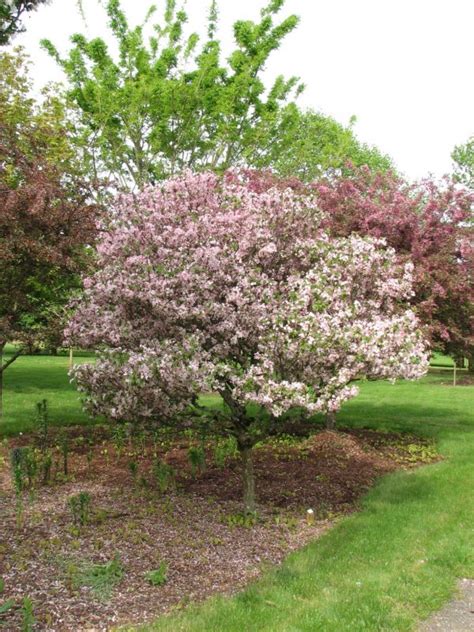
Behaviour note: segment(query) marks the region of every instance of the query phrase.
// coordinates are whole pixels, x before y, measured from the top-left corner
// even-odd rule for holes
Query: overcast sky
[[[301,23],[273,56],[266,70],[268,82],[277,74],[298,75],[307,86],[299,104],[324,112],[346,125],[353,114],[357,117],[355,131],[362,141],[376,145],[393,158],[397,167],[410,178],[416,179],[432,173],[439,177],[451,169],[450,153],[455,145],[466,141],[474,132],[473,31],[474,19],[474,0],[287,0],[282,16],[293,12],[301,17]],[[55,64],[39,47],[39,39],[50,38],[63,53],[68,49],[70,36],[74,31],[107,38],[105,15],[97,0],[83,0],[86,22],[80,16],[75,0],[53,0],[50,6],[40,8],[26,20],[27,32],[17,37],[14,44],[24,44],[33,57],[35,82],[38,88],[50,80],[60,80],[61,74]],[[220,16],[220,37],[229,51],[233,40],[231,26],[236,19],[256,19],[265,0],[219,0]],[[192,30],[202,30],[210,0],[187,0]],[[151,0],[121,0],[132,25],[141,22]],[[165,0],[156,0],[160,8]]]

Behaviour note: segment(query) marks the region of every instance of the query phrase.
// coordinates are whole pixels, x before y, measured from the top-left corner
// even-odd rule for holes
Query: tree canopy
[[[456,179],[472,190],[474,190],[474,137],[472,137],[463,145],[456,146],[452,154],[452,158],[454,162],[454,174]]]
[[[290,103],[280,111],[281,124],[279,128],[279,134],[270,139],[262,145],[260,153],[253,161],[253,166],[260,168],[270,168],[281,177],[296,177],[305,182],[310,182],[324,175],[348,174],[353,168],[365,165],[375,172],[394,170],[393,164],[388,156],[382,154],[376,147],[372,147],[360,142],[355,135],[351,125],[345,127],[329,116],[310,110],[304,111],[297,107],[295,103]]]
[[[161,23],[154,21],[155,9],[150,9],[144,25],[130,27],[118,0],[109,0],[106,5],[109,26],[119,52],[115,55],[103,39],[90,40],[78,33],[72,37],[73,45],[67,56],[62,57],[51,41],[44,41],[43,45],[63,69],[67,80],[67,98],[78,126],[76,135],[91,174],[117,180],[122,187],[139,189],[187,169],[223,171],[232,166],[270,168],[282,176],[295,175],[306,181],[334,170],[344,171],[349,163],[356,165],[368,164],[374,170],[386,170],[392,167],[390,160],[376,149],[359,142],[350,127],[344,127],[327,115],[299,109],[294,100],[304,87],[296,77],[278,77],[268,89],[263,81],[266,62],[298,24],[298,18],[293,15],[279,21],[277,17],[285,0],[269,1],[261,11],[260,21],[238,20],[233,27],[235,47],[225,63],[222,59],[222,46],[216,35],[218,22],[217,3],[212,3],[207,25],[207,36],[202,42],[197,35],[186,31],[187,13],[172,0],[168,0]]]
[[[433,344],[451,355],[471,355],[474,340],[473,311],[474,287],[472,272],[474,265],[474,251],[472,245],[472,194],[449,179],[439,184],[427,179],[418,184],[410,184],[391,173],[374,173],[363,167],[348,175],[315,183],[319,206],[327,213],[327,226],[334,236],[347,236],[354,233],[386,239],[388,245],[394,248],[402,260],[411,260],[414,265],[414,294],[412,302]]]
[[[77,157],[68,140],[68,132],[61,101],[47,95],[44,103],[39,104],[29,96],[29,85],[25,59],[21,52],[0,54],[0,206],[2,210],[0,221],[0,353],[8,340],[27,344],[51,335],[53,323],[59,324],[61,313],[70,297],[71,291],[80,286],[80,273],[89,257],[85,248],[94,243],[99,208],[91,201],[91,186],[83,181],[77,167]],[[0,365],[0,373],[4,371],[5,365]]]
[[[251,448],[257,441],[277,431],[286,415],[297,408],[301,415],[337,411],[343,402],[358,393],[353,381],[359,376],[416,378],[425,371],[427,358],[415,315],[402,304],[411,291],[412,264],[397,266],[393,249],[383,249],[383,241],[355,236],[332,239],[321,230],[323,218],[311,193],[269,186],[265,177],[231,171],[222,180],[212,173],[188,174],[135,195],[120,196],[98,247],[98,272],[85,281],[85,292],[66,333],[71,344],[101,350],[96,363],[76,367],[75,376],[90,411],[120,421],[157,424],[187,425],[194,412],[200,415],[196,400],[202,391],[219,392],[226,409],[205,419],[213,432],[234,436],[244,461],[244,497],[247,510],[254,508]]]
[[[118,177],[122,184],[140,187],[186,169],[224,169],[230,165],[251,161],[254,153],[259,151],[260,138],[279,133],[277,128],[284,123],[278,116],[279,109],[291,93],[300,90],[297,77],[278,77],[271,88],[266,92],[261,73],[269,57],[299,22],[295,15],[275,23],[275,18],[283,4],[283,0],[272,0],[262,9],[260,22],[240,20],[234,24],[235,47],[226,64],[221,61],[221,46],[215,35],[217,24],[217,7],[213,2],[208,20],[207,37],[203,43],[195,33],[185,35],[186,12],[172,0],[167,0],[162,23],[150,25],[153,34],[146,42],[143,26],[130,27],[118,0],[109,0],[106,5],[110,29],[117,43],[119,52],[116,58],[102,39],[89,40],[80,33],[72,37],[73,46],[67,58],[62,58],[52,43],[45,40],[43,45],[63,68],[68,79],[68,98],[77,108],[85,146],[89,148],[89,165],[95,173]],[[154,13],[153,7],[146,18],[149,23]]]
[[[11,38],[16,34],[24,31],[22,20],[25,14],[38,8],[40,6],[50,1],[48,0],[0,0],[0,46],[10,43]]]

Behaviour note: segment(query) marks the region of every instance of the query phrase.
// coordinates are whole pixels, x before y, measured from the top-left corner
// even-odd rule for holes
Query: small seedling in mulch
[[[122,425],[116,425],[113,429],[112,433],[112,437],[115,449],[117,461],[121,457],[124,449],[127,436],[127,429]]]
[[[249,513],[239,512],[237,513],[229,514],[224,517],[223,521],[227,526],[232,527],[242,527],[249,528],[255,526],[259,521],[257,513]]]
[[[81,492],[70,497],[67,501],[67,505],[71,511],[73,518],[74,525],[85,526],[89,521],[91,501],[91,495],[87,492]]]
[[[147,435],[146,431],[142,428],[134,430],[133,434],[133,442],[136,448],[137,454],[142,454],[142,456],[146,456]]]
[[[145,577],[148,581],[148,582],[154,586],[161,586],[165,584],[167,580],[167,572],[168,568],[166,562],[161,562],[158,568],[159,569],[151,570],[145,573]]]
[[[62,455],[63,461],[63,473],[65,477],[67,477],[69,468],[68,460],[70,448],[68,433],[64,430],[62,430],[59,436],[59,447]]]
[[[46,485],[50,482],[51,478],[51,472],[53,461],[51,450],[47,449],[41,452],[38,461],[38,467],[41,473],[41,478],[42,484]]]
[[[109,451],[107,447],[107,442],[105,441],[102,442],[103,447],[100,452],[100,453],[104,459],[107,466],[108,466],[110,462]]]
[[[14,599],[9,599],[4,602],[0,602],[0,617],[4,614],[5,614],[14,607],[15,603]],[[4,581],[1,577],[0,580],[0,595],[3,593],[4,589]],[[0,624],[1,626],[1,622],[0,620]]]
[[[138,472],[138,465],[136,461],[129,461],[128,466],[130,472],[134,481],[136,484]]]
[[[32,600],[28,597],[24,597],[21,610],[22,618],[22,626],[21,628],[22,632],[30,632],[34,629],[35,623],[35,619],[33,609],[33,605]]]
[[[124,569],[119,557],[115,556],[111,561],[101,564],[95,564],[88,562],[84,562],[80,564],[69,564],[67,570],[72,587],[75,588],[88,587],[97,598],[101,600],[105,600],[109,599],[116,585],[122,580],[124,573]]]
[[[94,455],[94,443],[93,441],[90,437],[87,441],[88,447],[88,449],[86,453],[86,458],[87,462],[88,472],[90,472],[93,459]]]
[[[1,617],[8,612],[13,609],[15,605],[15,601],[13,599],[9,599],[4,602],[0,602],[0,626],[1,624]]]
[[[17,527],[21,528],[23,525],[24,505],[23,500],[23,494],[26,484],[27,479],[26,470],[26,453],[29,448],[19,447],[11,449],[10,456],[10,461],[11,471],[16,500],[16,517]]]
[[[161,493],[164,493],[175,486],[175,473],[173,468],[168,464],[155,458],[152,469],[154,478]]]
[[[39,447],[42,452],[46,451],[48,446],[49,424],[49,416],[47,400],[44,399],[36,404],[36,417],[35,424],[38,430],[38,441]]]
[[[198,473],[200,474],[204,472],[206,467],[205,454],[205,449],[201,446],[190,446],[188,450],[188,459],[191,466],[191,474],[194,479]]]

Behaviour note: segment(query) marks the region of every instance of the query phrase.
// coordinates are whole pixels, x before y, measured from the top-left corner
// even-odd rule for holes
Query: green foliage
[[[24,469],[29,488],[32,489],[39,467],[38,456],[37,452],[34,448],[28,447],[24,449]]]
[[[70,452],[69,436],[66,431],[62,429],[59,434],[58,443],[59,441],[59,446],[63,459],[63,474],[67,478],[69,470],[68,464],[69,450]]]
[[[166,562],[161,562],[158,569],[152,570],[145,573],[145,577],[149,583],[155,586],[160,586],[165,584],[167,580],[167,572],[168,568]]]
[[[142,26],[130,27],[118,0],[108,0],[105,6],[111,31],[117,44],[118,55],[114,55],[103,39],[89,39],[78,33],[72,37],[73,46],[67,58],[62,58],[52,42],[43,40],[43,46],[62,68],[68,81],[67,99],[78,114],[79,124],[76,137],[84,150],[86,164],[91,175],[105,174],[114,177],[123,185],[140,187],[186,169],[224,169],[235,164],[254,164],[263,144],[279,134],[285,120],[279,117],[279,111],[291,95],[300,89],[297,78],[278,77],[266,95],[261,73],[269,57],[298,23],[296,16],[290,16],[278,23],[273,20],[284,3],[271,1],[263,8],[260,22],[238,20],[233,28],[236,45],[225,65],[221,60],[221,44],[215,37],[217,22],[216,3],[211,5],[206,40],[200,43],[196,33],[185,35],[186,12],[174,2],[167,2],[162,22],[152,24],[153,35],[146,42]],[[148,19],[155,13],[150,9]]]
[[[47,449],[48,445],[49,421],[49,417],[47,400],[44,399],[36,404],[36,425],[38,433],[38,441],[40,450],[44,452]]]
[[[137,478],[138,472],[138,463],[135,461],[129,461],[128,466],[130,472],[134,481],[135,483]]]
[[[456,146],[451,155],[454,162],[454,174],[457,180],[474,191],[474,135],[463,145]]]
[[[160,492],[164,493],[175,486],[175,473],[173,467],[166,463],[156,458],[153,463],[152,471],[156,483]]]
[[[37,430],[38,436],[39,456],[37,462],[37,466],[41,473],[42,483],[46,485],[49,483],[51,476],[51,470],[53,461],[51,451],[49,447],[49,412],[47,400],[44,399],[36,404],[36,413],[35,426]]]
[[[229,459],[236,458],[239,454],[235,437],[227,437],[219,440],[216,444],[214,448],[214,460],[217,467],[224,467]]]
[[[193,478],[197,475],[196,474],[204,472],[206,466],[205,453],[203,446],[190,446],[188,450],[188,458],[191,466],[191,470]]]
[[[35,620],[32,600],[28,597],[24,597],[21,610],[22,616],[22,626],[21,628],[22,632],[33,632],[35,624]]]
[[[257,167],[270,167],[281,176],[296,176],[305,182],[309,182],[321,176],[336,173],[346,174],[354,167],[366,165],[374,172],[394,170],[393,165],[389,157],[381,153],[377,148],[361,143],[354,134],[351,123],[347,128],[330,117],[310,110],[300,111],[295,104],[289,104],[278,114],[281,118],[280,133],[266,143],[256,163]]]
[[[401,462],[406,463],[430,463],[438,457],[438,453],[435,444],[422,445],[413,443],[406,446],[402,446],[406,452],[400,459]]]
[[[80,493],[70,496],[67,501],[67,505],[72,513],[73,521],[75,525],[84,526],[89,522],[91,503],[91,495],[87,492],[80,492]]]
[[[67,572],[71,585],[75,588],[88,587],[99,600],[106,600],[110,598],[114,588],[122,579],[124,575],[124,568],[118,556],[116,556],[110,561],[103,564],[95,564],[87,562],[83,562],[78,564],[74,563],[67,564]]]
[[[15,602],[13,599],[9,599],[4,602],[0,604],[0,615],[7,613],[10,610],[15,606]]]
[[[50,0],[0,0],[0,46],[7,45],[16,34],[24,31],[22,20],[24,14],[33,10]]]
[[[28,448],[22,447],[16,447],[11,450],[10,455],[10,463],[13,483],[16,495],[20,496],[24,490],[27,480],[26,465]]]
[[[112,437],[117,457],[120,458],[122,454],[127,436],[126,428],[122,425],[114,425],[112,432]]]
[[[227,526],[232,527],[239,527],[250,528],[254,526],[258,523],[258,517],[256,513],[251,513],[237,512],[239,513],[234,513],[224,516],[223,521]]]

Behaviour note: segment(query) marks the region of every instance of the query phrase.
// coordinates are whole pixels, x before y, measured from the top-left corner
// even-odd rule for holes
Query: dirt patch
[[[23,524],[18,527],[15,496],[8,470],[8,450],[5,446],[0,504],[0,575],[5,583],[0,599],[0,621],[9,632],[20,630],[26,617],[33,616],[38,630],[58,631],[107,630],[119,623],[148,621],[160,614],[216,593],[234,593],[260,574],[263,569],[279,563],[291,551],[319,536],[342,514],[353,511],[359,498],[380,475],[401,467],[409,467],[438,458],[431,444],[413,437],[370,431],[323,432],[296,440],[283,436],[255,448],[255,468],[259,501],[259,520],[247,519],[240,512],[240,461],[232,454],[217,466],[211,445],[206,445],[206,466],[192,470],[189,460],[190,439],[157,446],[141,439],[119,447],[111,441],[108,428],[73,428],[68,431],[69,446],[68,475],[64,475],[60,446],[54,451],[52,483],[45,486],[38,485],[22,494],[24,506]],[[74,524],[68,498],[86,491],[91,503],[86,525]],[[172,466],[176,473],[167,490],[158,490],[164,479],[153,470],[154,450],[165,466]],[[162,569],[165,578],[153,586],[147,572]],[[7,448],[31,443],[31,437],[13,439]],[[307,522],[306,511],[312,508],[316,519],[312,525]],[[2,604],[11,606],[1,614]]]

